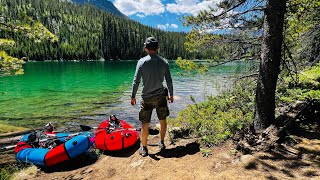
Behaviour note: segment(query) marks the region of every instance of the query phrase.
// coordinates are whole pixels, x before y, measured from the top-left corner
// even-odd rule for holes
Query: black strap
[[[124,138],[125,140],[124,136],[123,131],[121,131],[122,139],[122,151],[124,148]]]
[[[108,150],[106,142],[107,140],[107,136],[106,134],[104,141],[104,145],[106,150]]]

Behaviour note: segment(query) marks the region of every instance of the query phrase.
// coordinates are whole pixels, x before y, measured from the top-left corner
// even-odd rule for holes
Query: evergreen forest
[[[10,31],[0,31],[0,38],[13,40],[16,43],[10,48],[2,47],[10,56],[40,61],[45,60],[91,60],[103,59],[110,60],[127,60],[138,59],[144,56],[143,43],[146,37],[153,36],[157,37],[160,43],[160,54],[168,59],[176,59],[177,57],[190,58],[207,58],[194,52],[188,52],[183,45],[186,40],[186,33],[172,32],[167,32],[143,25],[127,18],[120,17],[97,8],[91,5],[81,5],[68,2],[62,2],[58,0],[0,0],[0,15],[2,23],[15,25],[18,24],[30,24],[40,22],[51,32],[57,36],[58,40],[54,42],[46,41],[35,41],[29,38],[22,32],[17,33]]]

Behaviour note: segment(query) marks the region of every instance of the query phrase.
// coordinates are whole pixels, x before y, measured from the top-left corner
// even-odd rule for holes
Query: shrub
[[[244,88],[245,84],[241,83],[232,90],[233,91],[224,92],[220,95],[215,97],[208,97],[208,101],[191,105],[190,105],[185,109],[179,112],[175,121],[173,121],[174,125],[179,125],[185,126],[191,129],[192,133],[196,136],[201,138],[203,145],[209,146],[217,144],[229,138],[234,136],[237,132],[240,129],[246,124],[252,122],[253,118],[253,112],[254,89],[252,85],[249,88],[248,86]]]
[[[247,124],[253,122],[254,118],[254,106],[255,84],[248,85],[244,82],[240,82],[232,91],[227,91],[216,97],[208,97],[207,102],[196,103],[179,112],[175,121],[169,121],[174,126],[183,126],[189,128],[194,135],[200,138],[203,145],[210,146],[217,144],[233,136],[243,127]],[[277,90],[276,99],[278,103],[284,104],[293,103],[299,100],[303,100],[306,98],[320,99],[320,90],[319,86],[320,74],[320,62],[315,66],[303,71],[299,75],[299,82],[297,86],[292,86],[290,77],[285,77],[283,82],[279,83]]]
[[[298,100],[303,100],[307,98],[314,99],[320,99],[320,63],[319,63],[314,66],[306,69],[300,72],[299,71],[298,78],[299,80],[297,84],[292,84],[291,81],[292,81],[290,77],[285,77],[283,83],[279,83],[279,85],[277,89],[277,102],[282,104],[286,104],[295,102]]]

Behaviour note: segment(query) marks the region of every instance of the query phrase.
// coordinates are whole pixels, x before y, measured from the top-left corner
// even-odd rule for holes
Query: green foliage
[[[245,125],[253,121],[254,113],[254,94],[255,87],[244,82],[240,82],[231,92],[224,92],[220,95],[215,97],[208,97],[207,102],[196,103],[179,112],[176,119],[169,122],[174,126],[189,127],[194,135],[201,138],[203,145],[209,146],[220,143],[228,138],[232,137]],[[299,100],[303,100],[306,98],[311,98],[320,99],[320,62],[318,64],[299,73],[299,81],[298,85],[294,86],[290,77],[285,77],[283,82],[279,83],[276,96],[278,103],[285,104],[293,103]]]
[[[0,46],[4,46],[9,47],[13,46],[15,43],[13,40],[0,38]]]
[[[205,33],[201,33],[198,31],[194,31],[194,30],[189,33],[188,32],[187,39],[188,40],[185,44],[188,50],[192,52],[198,52],[203,46],[207,46],[205,45],[209,43],[214,39],[217,39],[225,37],[222,35],[218,35]]]
[[[188,51],[201,54],[211,60],[216,61],[220,59],[222,59],[229,55],[230,57],[230,54],[228,54],[232,51],[232,47],[234,49],[238,49],[233,46],[229,44],[224,44],[220,42],[224,41],[227,37],[228,39],[228,35],[224,34],[224,35],[215,34],[207,33],[200,33],[200,32],[196,30],[192,30],[187,34],[186,39],[185,46]]]
[[[22,63],[23,65],[24,61],[20,59],[16,58],[13,57],[8,55],[5,51],[0,51],[0,76],[16,75],[23,74]]]
[[[195,63],[194,61],[183,59],[180,57],[178,57],[178,58],[175,62],[181,69],[186,71],[189,72],[196,71],[202,74],[203,74],[208,71],[208,67],[207,66],[200,63]]]
[[[0,173],[0,179],[3,180],[9,180],[12,175],[8,172],[9,171],[4,168],[1,168]]]
[[[47,27],[49,31],[38,32],[39,36],[53,32],[57,37],[58,41],[54,43],[43,41],[36,44],[24,35],[17,33],[12,39],[17,42],[14,47],[9,50],[8,54],[17,57],[27,57],[33,60],[58,59],[72,60],[75,59],[98,59],[103,58],[107,60],[111,59],[115,60],[120,59],[124,60],[129,59],[139,59],[145,55],[142,46],[146,37],[151,36],[156,36],[160,43],[160,54],[168,59],[175,59],[179,56],[186,58],[191,58],[198,57],[198,53],[192,53],[185,50],[184,43],[186,40],[186,33],[167,32],[143,25],[135,21],[129,19],[116,16],[89,5],[80,5],[66,1],[54,0],[35,0],[31,1],[11,0],[2,0],[0,3],[0,14],[6,14],[5,19],[7,23],[16,24],[16,19],[23,19],[24,24],[30,24],[30,17]],[[9,38],[12,34],[5,32],[0,32],[0,37]],[[33,26],[24,26],[30,29]],[[33,24],[39,28],[38,24]]]
[[[19,127],[5,124],[1,123],[0,124],[0,133],[7,133],[17,131],[27,130],[27,128]]]
[[[250,86],[243,83],[240,83],[233,91],[229,92],[224,92],[220,95],[216,97],[209,97],[208,101],[192,105],[190,105],[185,109],[178,113],[176,121],[172,121],[173,125],[178,125],[187,127],[191,129],[196,136],[201,138],[203,144],[208,146],[219,143],[229,138],[234,136],[238,130],[242,128],[246,124],[252,122],[253,118],[253,110],[254,88]]]
[[[297,84],[293,84],[291,78],[289,77],[284,78],[284,82],[280,83],[280,84],[277,89],[277,91],[278,103],[285,104],[296,102],[298,100],[303,100],[306,98],[319,99],[320,101],[320,63],[319,63],[314,66],[306,69],[300,72],[298,75],[299,82]]]
[[[48,40],[51,42],[57,42],[58,40],[57,36],[56,36],[47,29],[42,23],[34,21],[31,17],[24,15],[24,16],[17,18],[19,19],[14,19],[14,22],[5,22],[0,23],[0,30],[4,32],[8,32],[17,34],[21,34],[25,36],[30,39],[34,40],[36,42],[40,42],[43,40]],[[0,46],[3,45],[7,45],[7,44],[11,46],[15,45],[15,41],[11,39],[2,39],[4,38],[0,39]]]
[[[4,32],[17,34],[21,34],[26,37],[30,39],[34,40],[34,42],[40,42],[43,40],[48,40],[51,42],[57,42],[58,38],[39,22],[34,22],[29,16],[24,16],[17,19],[15,19],[15,23],[9,22],[0,22],[0,32]],[[22,63],[23,65],[24,61],[20,59],[13,57],[9,55],[4,51],[0,51],[0,76],[16,75],[23,74]],[[3,49],[12,49],[16,44],[15,40],[12,40],[10,36],[6,38],[0,38],[0,46]]]
[[[314,19],[314,14],[312,13],[316,13],[316,9],[320,7],[320,5],[319,1],[309,0],[290,0],[289,3],[289,10],[287,14],[288,31],[289,35],[287,38],[291,38],[291,40],[293,40],[297,38],[307,31],[317,23],[318,23],[317,19]]]
[[[245,0],[241,1],[235,0],[229,0],[227,1],[221,1],[217,2],[217,7],[202,11],[196,16],[187,16],[183,19],[185,20],[184,25],[188,26],[192,26],[192,30],[187,34],[187,40],[185,44],[187,49],[192,52],[201,52],[202,54],[211,55],[209,59],[213,60],[213,62],[218,60],[223,61],[228,61],[234,59],[244,59],[249,58],[255,60],[260,52],[261,32],[259,32],[262,28],[263,18],[262,9],[262,4],[255,1],[249,1]],[[245,5],[250,3],[250,6]]]
[[[202,152],[203,157],[209,157],[209,155],[212,155],[211,150],[202,148],[200,148],[201,154]]]
[[[58,37],[56,36],[47,29],[42,23],[38,22],[37,22],[30,26],[26,25],[25,27],[27,31],[26,36],[30,38],[35,40],[35,42],[41,42],[43,40],[49,40],[51,42],[56,42],[58,41]]]
[[[8,180],[14,178],[14,173],[24,169],[27,167],[25,164],[19,163],[11,163],[9,164],[5,164],[0,170],[0,180]]]
[[[319,23],[320,15],[320,5],[319,1],[309,0],[288,0],[288,9],[286,15],[286,22],[284,35],[286,43],[291,53],[291,57],[297,62],[295,63],[303,66],[308,62],[319,61],[320,49],[319,37],[320,35]],[[286,54],[289,54],[288,50]]]
[[[320,63],[319,63],[309,69],[301,72],[300,71],[299,78],[299,79],[301,83],[302,87],[308,87],[316,89],[320,89]]]

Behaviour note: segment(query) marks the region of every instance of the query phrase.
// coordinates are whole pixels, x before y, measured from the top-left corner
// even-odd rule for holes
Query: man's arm
[[[135,97],[140,83],[141,77],[141,67],[140,69],[141,65],[139,60],[136,67],[136,69],[132,85],[131,103],[133,105],[137,104],[136,103],[136,99]]]
[[[173,96],[173,88],[172,79],[170,71],[169,64],[167,64],[167,68],[166,70],[165,77],[166,81],[170,96],[169,98],[172,103],[174,101]]]

